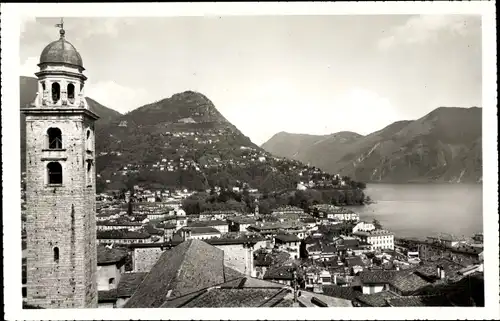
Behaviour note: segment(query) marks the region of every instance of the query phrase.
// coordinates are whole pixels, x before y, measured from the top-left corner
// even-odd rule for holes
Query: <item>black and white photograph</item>
[[[4,255],[4,305],[7,319],[328,319],[499,318],[498,183],[495,2],[463,2],[214,3],[2,4],[2,120]]]

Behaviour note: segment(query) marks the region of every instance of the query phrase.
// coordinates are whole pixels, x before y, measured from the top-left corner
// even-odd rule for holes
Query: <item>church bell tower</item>
[[[65,39],[65,32],[62,21],[56,26],[60,28],[60,38],[46,46],[40,55],[39,71],[35,74],[38,79],[38,92],[34,102],[22,110],[26,117],[26,208],[27,220],[26,224],[27,238],[27,304],[43,308],[97,308],[97,286],[96,279],[97,265],[95,216],[96,208],[94,123],[99,117],[88,108],[83,91],[85,80],[82,58],[73,45]]]

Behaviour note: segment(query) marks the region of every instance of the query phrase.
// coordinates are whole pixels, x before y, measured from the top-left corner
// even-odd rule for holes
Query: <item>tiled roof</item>
[[[136,290],[139,285],[141,284],[148,272],[131,272],[129,273],[123,273],[118,284],[117,289],[117,297],[131,297]]]
[[[436,295],[434,296],[413,296],[395,297],[386,299],[389,306],[394,307],[426,307],[424,306],[430,307],[434,306],[435,307],[440,307],[453,306],[449,299],[443,295]]]
[[[222,226],[227,226],[227,222],[219,220],[210,220],[208,221],[204,221],[188,222],[187,227],[203,227]]]
[[[150,234],[146,232],[133,231],[123,230],[108,230],[102,231],[98,230],[97,233],[97,239],[146,239],[150,237]]]
[[[249,217],[230,217],[232,218],[228,218],[227,221],[236,223],[241,224],[254,224],[256,223],[256,219]]]
[[[382,307],[389,306],[387,302],[387,299],[398,297],[400,297],[391,292],[387,291],[377,292],[379,293],[369,294],[362,294],[355,299],[360,302],[361,302],[366,305],[373,307]]]
[[[124,308],[151,308],[160,307],[164,302],[168,295],[172,298],[185,295],[217,284],[221,284],[225,281],[224,276],[224,252],[200,240],[188,240],[170,250],[163,253],[139,286],[137,290],[125,305]]]
[[[204,307],[272,307],[277,305],[281,302],[288,292],[283,285],[252,278],[243,277],[238,279],[205,289],[180,297],[166,301],[161,307],[164,308],[178,308],[183,307],[187,308]]]
[[[285,243],[290,242],[299,242],[300,240],[296,235],[292,234],[279,234],[275,236],[275,239]]]
[[[301,304],[306,307],[352,307],[352,303],[351,300],[340,298],[329,296],[322,294],[305,291],[301,290],[298,299]]]
[[[393,235],[395,234],[391,232],[386,230],[374,230],[370,231],[358,231],[354,233],[353,234],[353,235],[368,236],[380,236],[389,235]]]
[[[343,287],[335,285],[323,285],[322,290],[323,290],[323,294],[328,296],[350,300],[352,301],[362,294],[362,292],[356,290],[355,291],[353,287]]]
[[[391,285],[400,291],[405,295],[409,293],[412,293],[430,284],[419,276],[414,273],[396,273],[393,278],[390,282]]]
[[[220,231],[215,228],[211,227],[184,227],[180,230],[190,231],[193,235],[212,234],[220,234]]]
[[[102,303],[107,302],[115,302],[117,299],[117,293],[116,289],[111,289],[113,290],[103,291],[98,291],[98,302]]]
[[[126,249],[125,248],[117,247],[111,248],[111,249],[103,245],[98,245],[97,248],[97,264],[100,265],[116,264],[117,263],[123,262],[126,258],[128,254]]]
[[[241,277],[239,278],[225,283],[225,284],[221,285],[221,288],[280,288],[280,289],[284,287],[282,284],[274,282],[263,280],[257,278],[245,277]]]
[[[237,271],[232,268],[225,266],[223,266],[224,274],[224,281],[229,281],[234,280],[240,278],[244,276],[243,274]]]
[[[444,269],[446,277],[456,276],[460,270],[464,268],[464,266],[460,264],[444,258],[433,262],[428,262],[424,265],[418,267],[417,272],[420,275],[425,277],[429,280],[433,280],[437,278],[437,267],[441,265]]]
[[[282,290],[281,289],[265,288],[245,288],[241,289],[217,288],[205,292],[194,300],[184,305],[185,308],[192,308],[196,307],[200,308],[207,307],[213,308],[247,307],[259,307],[264,304],[272,297],[279,294]]]
[[[388,284],[393,279],[395,274],[396,274],[396,271],[386,271],[380,270],[378,271],[363,271],[359,273],[360,280],[362,284]]]
[[[248,237],[228,238],[214,238],[203,240],[206,242],[213,245],[221,245],[240,244],[251,243],[255,243],[266,240],[262,237],[255,237],[251,236],[253,237]]]
[[[293,278],[293,273],[288,266],[281,266],[277,267],[274,267],[267,270],[263,278],[264,279],[273,280],[271,279],[278,280],[292,280]]]
[[[363,262],[360,257],[356,256],[352,257],[346,257],[346,264],[348,267],[361,266],[365,266]]]
[[[107,220],[103,221],[98,221],[97,220],[96,225],[111,226],[141,226],[142,224],[141,222],[131,221],[118,221]]]

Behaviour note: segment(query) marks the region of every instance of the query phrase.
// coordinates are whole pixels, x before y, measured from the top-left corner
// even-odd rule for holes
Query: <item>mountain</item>
[[[96,121],[95,128],[97,134],[110,122],[118,117],[122,116],[122,114],[112,109],[106,107],[94,100],[87,97],[86,99],[90,110],[97,114],[100,118]],[[38,82],[37,78],[21,76],[20,79],[20,108],[23,108],[27,105],[31,104],[35,99],[38,88]],[[21,112],[21,167],[23,172],[25,169],[25,129],[26,131],[25,122],[25,116]]]
[[[96,139],[98,156],[97,163],[97,170],[99,174],[99,188],[121,189],[137,183],[149,184],[154,187],[186,187],[192,189],[205,189],[215,185],[220,186],[236,186],[244,182],[255,188],[263,190],[272,190],[294,188],[299,179],[309,178],[309,172],[320,171],[308,167],[299,162],[275,157],[253,143],[223,116],[206,96],[198,92],[186,91],[136,109],[112,121],[101,131]]]
[[[466,108],[448,107],[440,107],[418,120],[396,122],[380,130],[366,136],[354,134],[344,138],[344,132],[331,135],[319,136],[279,133],[261,146],[274,155],[283,156],[289,151],[286,156],[321,168],[328,172],[349,176],[356,180],[368,182],[388,182],[392,183],[415,182],[482,182],[482,109],[477,107]]]

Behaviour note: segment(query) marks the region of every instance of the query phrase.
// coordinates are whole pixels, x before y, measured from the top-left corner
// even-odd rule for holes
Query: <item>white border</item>
[[[1,33],[2,45],[2,145],[3,167],[4,275],[4,303],[6,319],[32,319],[43,320],[66,319],[215,319],[226,318],[249,319],[404,319],[412,318],[425,319],[445,318],[450,319],[495,319],[499,317],[498,206],[497,192],[498,156],[495,147],[497,132],[496,101],[496,31],[495,2],[476,1],[472,2],[364,2],[336,3],[320,2],[298,3],[177,3],[77,4],[16,4],[10,3],[2,5]],[[242,15],[312,15],[395,14],[482,14],[483,37],[483,212],[485,243],[485,308],[394,308],[388,309],[366,308],[345,308],[312,310],[308,309],[193,309],[189,310],[181,309],[110,309],[67,310],[21,310],[21,292],[20,281],[21,243],[19,239],[20,223],[20,167],[19,156],[20,142],[19,85],[19,46],[20,16],[35,17],[110,17],[163,16]]]

